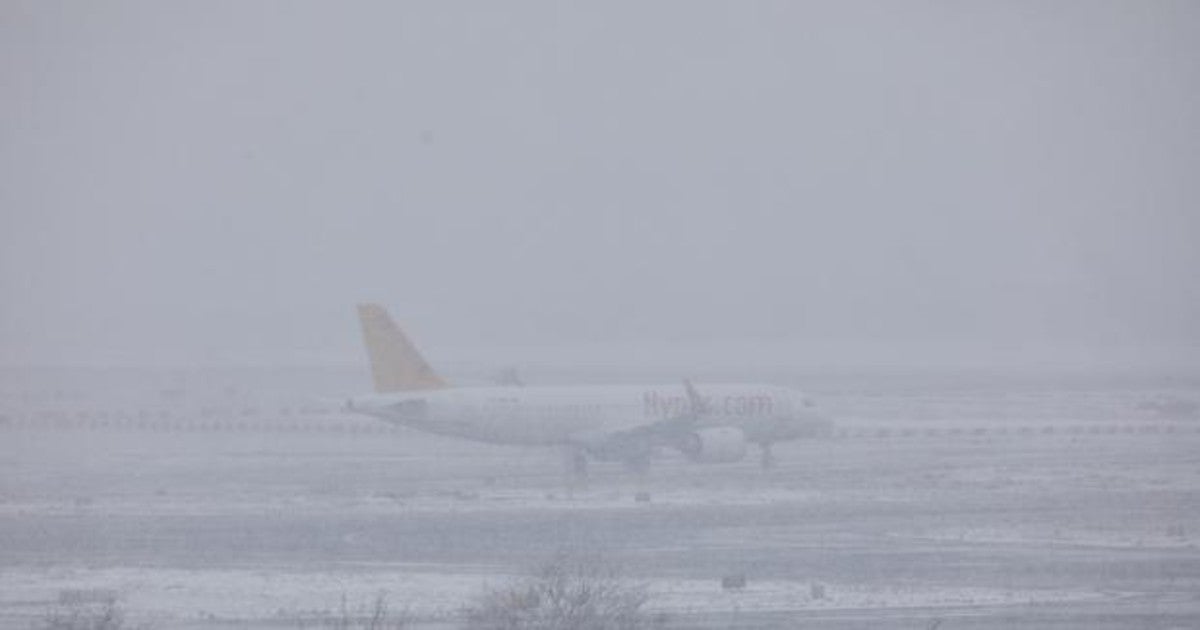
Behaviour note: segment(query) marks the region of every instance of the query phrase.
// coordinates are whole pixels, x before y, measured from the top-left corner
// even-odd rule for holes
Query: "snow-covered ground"
[[[138,432],[123,430],[0,430],[0,626],[25,628],[78,593],[113,594],[132,620],[150,621],[156,628],[288,624],[366,606],[384,592],[392,609],[426,620],[450,620],[478,593],[523,575],[528,567],[559,551],[605,557],[651,594],[649,606],[687,628],[699,619],[793,611],[861,611],[868,620],[893,610],[969,608],[1005,627],[1016,611],[1046,605],[1065,612],[1102,604],[1112,610],[1168,600],[1200,623],[1200,527],[1200,435],[1193,431],[974,431],[970,427],[1161,423],[1162,419],[1136,416],[1138,401],[1165,396],[1196,396],[1196,388],[1178,379],[1169,386],[999,388],[993,385],[839,386],[818,396],[863,436],[780,445],[777,470],[761,471],[756,461],[701,467],[667,454],[641,479],[614,465],[596,465],[586,486],[567,481],[560,452],[477,445],[416,434]],[[746,575],[745,590],[723,591],[721,577]]]
[[[466,603],[487,590],[521,577],[497,572],[463,572],[466,567],[413,566],[407,567],[365,567],[327,571],[262,569],[189,570],[130,568],[87,569],[83,568],[0,570],[0,605],[12,609],[26,608],[34,616],[69,593],[112,593],[132,621],[153,622],[164,627],[182,621],[273,621],[308,620],[337,616],[344,604],[351,612],[365,611],[380,593],[386,594],[388,607],[416,621],[456,619]],[[718,580],[640,580],[650,596],[649,611],[681,615],[712,615],[732,612],[938,607],[1102,601],[1115,595],[1086,589],[1008,589],[979,587],[941,588],[929,586],[879,586],[820,582],[821,596],[814,596],[811,582],[774,580],[752,581],[740,590],[724,590]]]

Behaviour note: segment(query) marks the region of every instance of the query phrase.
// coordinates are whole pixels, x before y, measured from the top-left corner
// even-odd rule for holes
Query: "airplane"
[[[376,393],[347,399],[346,410],[430,433],[495,444],[555,446],[565,448],[573,473],[586,478],[589,460],[622,462],[633,471],[646,472],[652,455],[662,447],[673,448],[695,463],[732,463],[745,459],[749,443],[760,446],[762,468],[774,467],[771,445],[776,442],[831,435],[833,423],[818,410],[812,398],[795,389],[759,384],[706,384],[699,388],[685,379],[681,385],[527,386],[452,387],[436,373],[383,307],[377,304],[359,304],[358,314]]]

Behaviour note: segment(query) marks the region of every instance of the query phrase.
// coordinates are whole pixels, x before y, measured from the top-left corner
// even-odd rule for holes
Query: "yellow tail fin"
[[[369,358],[376,393],[383,393],[438,389],[447,387],[447,383],[435,373],[408,338],[394,322],[384,308],[376,304],[359,304],[358,311],[363,337]]]

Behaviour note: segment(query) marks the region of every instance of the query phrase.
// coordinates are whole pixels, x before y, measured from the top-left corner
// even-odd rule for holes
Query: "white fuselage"
[[[693,419],[695,427],[738,427],[750,442],[769,442],[793,439],[820,431],[828,424],[802,392],[777,386],[748,384],[711,384],[697,387],[699,405],[692,401],[683,385],[661,386],[492,387],[447,389],[362,396],[347,401],[351,410],[426,431],[492,443],[540,445],[596,443],[612,435],[686,417]]]

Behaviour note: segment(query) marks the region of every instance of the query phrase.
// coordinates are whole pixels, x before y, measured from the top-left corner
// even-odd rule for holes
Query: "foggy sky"
[[[730,2],[580,3],[8,2],[0,9],[0,364],[353,363],[362,355],[352,305],[365,299],[388,305],[432,358],[486,356],[491,349],[568,348],[582,361],[635,348],[747,348],[810,364],[850,356],[866,361],[901,361],[924,349],[975,360],[1105,356],[1141,349],[1178,360],[1196,360],[1200,332],[1200,2]]]

